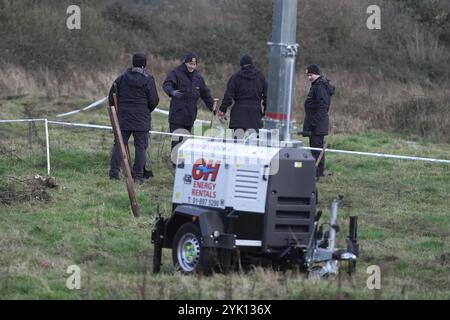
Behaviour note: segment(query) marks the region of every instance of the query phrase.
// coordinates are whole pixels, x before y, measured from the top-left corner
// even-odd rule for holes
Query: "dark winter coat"
[[[170,72],[167,76],[163,84],[163,88],[167,95],[172,98],[170,103],[169,118],[169,123],[191,127],[196,119],[197,115],[197,107],[198,99],[201,98],[209,110],[212,111],[214,102],[209,89],[206,85],[204,80],[200,73],[195,70],[191,74],[187,69],[184,63],[183,63]],[[181,98],[172,97],[172,92],[175,90],[180,90],[183,95]]]
[[[239,128],[248,129],[259,129],[263,127],[262,118],[265,113],[266,107],[267,87],[267,83],[262,73],[252,65],[245,67],[235,74],[229,79],[222,103],[219,110],[225,113],[230,106],[234,103],[230,116],[230,123],[229,127],[233,129]]]
[[[117,91],[119,106],[118,117],[121,130],[138,131],[149,131],[151,127],[151,112],[155,109],[159,102],[159,98],[154,79],[151,75],[146,74],[141,68],[130,68],[123,74],[117,78],[114,82],[117,86]],[[114,104],[113,93],[116,93],[114,83],[109,93],[109,103],[112,107]]]
[[[304,132],[310,132],[314,135],[328,135],[329,129],[329,118],[328,114],[331,101],[331,97],[335,91],[335,87],[331,85],[329,80],[323,77],[321,77],[313,82],[304,105],[305,111],[305,119],[303,129]]]

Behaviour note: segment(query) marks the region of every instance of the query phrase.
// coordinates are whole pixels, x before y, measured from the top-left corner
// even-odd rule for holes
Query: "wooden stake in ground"
[[[217,111],[217,105],[219,100],[218,98],[214,98],[213,108],[211,121],[210,122],[210,129],[212,128],[215,115],[215,114]]]
[[[315,164],[315,168],[317,169],[321,160],[322,159],[326,149],[328,146],[328,142],[326,142],[317,160]]]
[[[119,109],[118,96],[117,97],[118,91],[117,84],[118,83],[114,82],[114,87],[115,93],[113,93],[113,97],[115,109],[116,113],[119,113]],[[130,168],[131,166],[131,158],[128,144],[129,143],[125,144],[125,148],[127,156],[127,158]]]
[[[129,163],[125,145],[124,144],[119,123],[116,111],[114,106],[109,106],[108,111],[114,133],[116,144],[119,149],[122,161],[122,164],[126,178],[126,182],[127,188],[132,210],[134,217],[139,217],[140,213],[139,207],[137,201]]]

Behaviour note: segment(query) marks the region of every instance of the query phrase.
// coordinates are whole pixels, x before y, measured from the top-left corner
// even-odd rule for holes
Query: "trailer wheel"
[[[191,223],[186,223],[178,229],[175,235],[172,247],[172,256],[174,265],[177,270],[185,274],[191,274],[195,273],[210,274],[216,266],[217,258],[217,250],[213,248],[204,248],[201,242],[201,235],[199,227],[195,224]]]
[[[316,281],[321,280],[325,278],[325,276],[323,273],[323,268],[319,266],[316,266],[312,268],[312,269],[308,271],[308,279],[311,280]]]

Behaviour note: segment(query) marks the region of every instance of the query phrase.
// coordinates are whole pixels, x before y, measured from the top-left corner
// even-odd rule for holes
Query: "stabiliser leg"
[[[158,213],[158,217],[156,218],[154,227],[152,231],[152,235],[151,237],[153,245],[154,243],[153,264],[153,273],[159,273],[162,263],[161,264],[162,256],[162,248],[164,236],[165,224],[165,219],[160,215],[162,214]]]

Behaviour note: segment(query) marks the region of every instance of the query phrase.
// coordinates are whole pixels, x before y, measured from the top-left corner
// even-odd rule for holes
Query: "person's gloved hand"
[[[175,90],[171,92],[171,95],[173,98],[180,99],[185,95],[180,91],[182,90]]]

